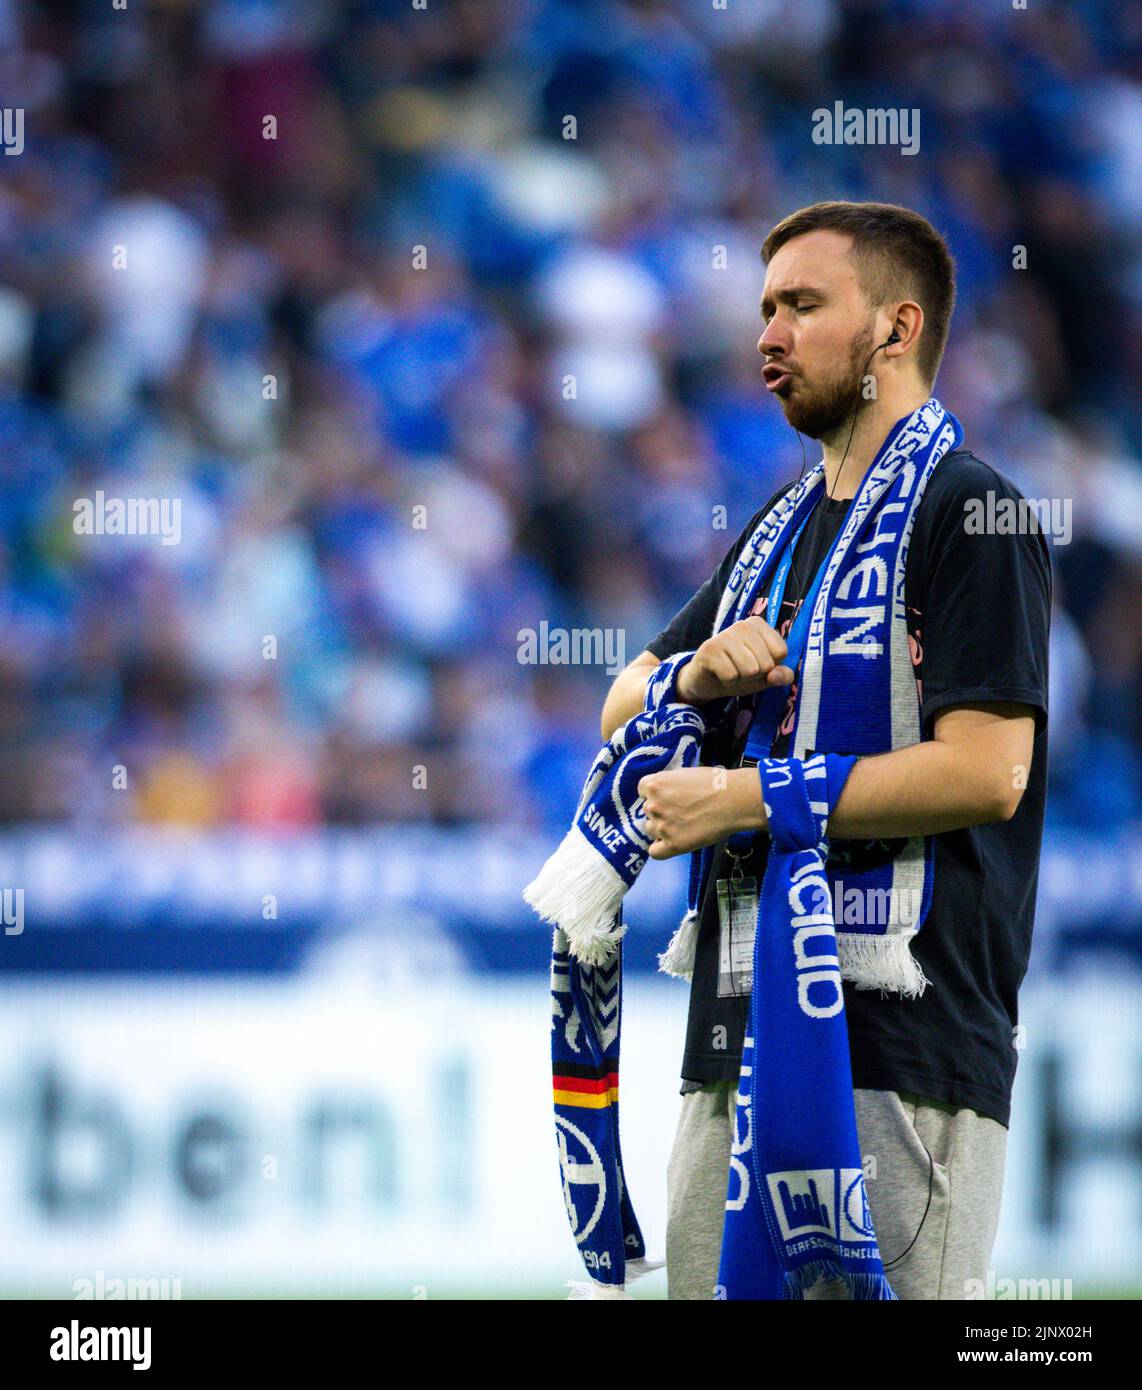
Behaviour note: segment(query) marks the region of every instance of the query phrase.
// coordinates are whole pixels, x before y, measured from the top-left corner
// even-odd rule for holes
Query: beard
[[[821,440],[850,424],[854,411],[858,409],[863,399],[862,391],[865,369],[874,347],[872,323],[852,341],[848,358],[831,377],[810,387],[802,376],[795,379],[797,390],[778,396],[787,421],[795,429],[811,438]]]

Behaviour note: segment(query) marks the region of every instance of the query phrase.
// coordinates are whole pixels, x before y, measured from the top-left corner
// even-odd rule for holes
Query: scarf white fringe
[[[910,946],[914,933],[895,933],[883,936],[837,931],[842,976],[858,988],[888,990],[909,998],[919,997],[930,982],[911,953]],[[692,979],[700,920],[698,912],[688,911],[673,935],[666,950],[658,956],[660,972],[686,980]]]
[[[588,1281],[567,1281],[566,1286],[569,1290],[568,1301],[611,1300],[632,1300],[633,1296],[627,1291],[625,1285],[603,1285],[589,1279]]]
[[[915,932],[896,932],[889,935],[873,935],[837,931],[837,938],[842,977],[861,989],[889,990],[908,998],[919,997],[930,982],[911,953],[910,944]]]
[[[594,967],[606,964],[613,954],[616,944],[626,931],[626,925],[615,921],[628,886],[621,877],[586,840],[574,825],[523,892],[524,899],[544,921],[560,928],[567,935],[569,952],[585,966]]]
[[[626,1261],[626,1285],[607,1285],[593,1280],[581,1281],[567,1281],[566,1286],[569,1290],[568,1301],[602,1300],[632,1300],[633,1296],[627,1290],[627,1285],[646,1275],[664,1267],[666,1260],[645,1257]]]
[[[674,933],[665,951],[658,956],[659,970],[664,973],[688,981],[692,978],[695,963],[696,949],[701,914],[694,910],[690,910],[685,913],[679,926]]]

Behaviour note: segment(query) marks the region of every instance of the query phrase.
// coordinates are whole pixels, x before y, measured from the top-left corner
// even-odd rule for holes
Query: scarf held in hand
[[[873,909],[854,931],[835,931],[832,903],[837,874],[827,862],[827,819],[855,755],[889,751],[921,740],[920,710],[907,633],[904,587],[908,543],[920,499],[937,462],[963,439],[958,422],[933,398],[895,426],[867,472],[828,557],[811,614],[792,732],[792,759],[764,759],[759,768],[770,811],[771,849],[759,906],[749,1032],[739,1086],[739,1122],[730,1169],[720,1282],[726,1297],[799,1297],[823,1271],[845,1279],[854,1298],[891,1298],[872,1236],[859,1160],[842,998],[821,1033],[790,1030],[799,1055],[777,1050],[766,1028],[788,1008],[796,988],[813,1004],[825,986],[799,976],[796,954],[780,945],[794,931],[813,925],[817,956],[828,928],[834,935],[837,976],[861,986],[915,995],[927,984],[908,947],[929,909],[932,885],[932,842],[916,837],[843,871],[844,889],[856,888]],[[646,862],[649,845],[637,782],[648,773],[698,764],[706,731],[727,718],[736,702],[719,701],[696,710],[676,700],[677,673],[694,653],[681,653],[660,664],[648,683],[645,710],[616,732],[591,767],[570,831],[523,896],[554,928],[552,967],[552,1060],[560,1161],[569,1219],[590,1278],[588,1297],[623,1297],[625,1282],[649,1267],[622,1173],[617,1110],[623,897]],[[740,553],[715,619],[714,634],[746,616],[825,486],[823,461],[773,506]],[[690,976],[700,909],[715,850],[711,845],[691,856],[687,911],[660,963],[668,973]],[[830,899],[817,901],[814,921],[791,929],[790,894],[782,895],[783,876],[810,863],[789,864],[798,855],[816,856]],[[802,806],[807,770],[817,799]],[[776,1268],[766,1266],[763,1250],[775,1251]]]

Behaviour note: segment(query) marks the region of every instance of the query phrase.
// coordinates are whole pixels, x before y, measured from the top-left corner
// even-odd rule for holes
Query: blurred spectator
[[[26,112],[24,153],[0,159],[0,736],[6,753],[0,818],[234,824],[283,829],[324,821],[494,821],[561,829],[595,745],[607,663],[521,662],[524,634],[580,628],[612,634],[629,661],[712,570],[747,517],[803,457],[758,380],[759,246],[773,220],[819,197],[885,198],[921,209],[949,235],[960,269],[960,302],[938,394],[964,419],[973,448],[1034,496],[1073,500],[1074,535],[1056,546],[1057,608],[1052,653],[1053,817],[1090,815],[1074,767],[1092,760],[1107,804],[1137,817],[1142,716],[1142,474],[1138,462],[1139,165],[1142,160],[1137,12],[1088,0],[985,8],[953,0],[772,0],[718,8],[643,0],[453,0],[423,10],[368,0],[219,0],[122,10],[0,4],[5,100]],[[921,107],[921,153],[811,144],[811,110],[834,103]],[[178,537],[75,533],[74,503],[99,497],[178,502]]]

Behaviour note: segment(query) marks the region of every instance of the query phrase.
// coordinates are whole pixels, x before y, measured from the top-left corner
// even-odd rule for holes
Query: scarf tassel
[[[836,1263],[828,1260],[811,1262],[786,1272],[783,1279],[783,1296],[785,1300],[796,1301],[805,1299],[807,1293],[821,1280],[841,1282],[847,1287],[850,1301],[898,1301],[884,1274],[865,1274],[845,1275]]]
[[[837,938],[842,977],[860,989],[877,989],[896,993],[905,998],[919,997],[930,982],[911,952],[910,945],[913,933],[896,933],[884,936],[838,931]]]
[[[618,941],[626,932],[626,925],[615,921],[628,886],[621,877],[589,844],[577,827],[573,826],[524,892],[522,896],[544,921],[561,929],[567,937],[569,953],[586,966],[596,967],[608,963]]]
[[[566,1287],[570,1290],[567,1301],[606,1300],[629,1300],[633,1298],[626,1285],[665,1266],[665,1259],[642,1258],[627,1260],[625,1270],[626,1284],[617,1284],[607,1285],[594,1280],[578,1281],[567,1281]]]
[[[672,936],[667,949],[658,956],[660,972],[685,980],[691,980],[694,968],[700,916],[696,910],[688,910]]]

